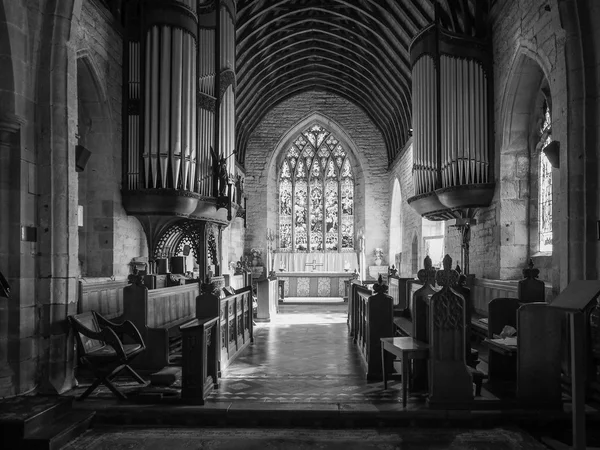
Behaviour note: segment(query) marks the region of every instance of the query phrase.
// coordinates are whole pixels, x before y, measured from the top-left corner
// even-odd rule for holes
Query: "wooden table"
[[[429,352],[429,346],[428,344],[410,337],[393,337],[388,338],[381,338],[381,348],[382,366],[384,389],[387,389],[387,381],[385,367],[385,352],[387,351],[392,354],[401,359],[402,373],[402,393],[403,407],[406,407],[407,399],[408,382],[410,375],[410,361],[416,359],[427,359]]]
[[[504,382],[507,381],[513,383],[517,381],[517,346],[506,345],[496,340],[486,339],[482,342],[487,345],[489,349],[488,358],[488,378],[490,383]]]

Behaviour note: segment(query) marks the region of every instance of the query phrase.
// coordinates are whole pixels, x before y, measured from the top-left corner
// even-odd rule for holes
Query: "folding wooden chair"
[[[93,383],[77,400],[83,400],[88,396],[102,383],[107,387],[120,399],[128,398],[115,387],[112,381],[121,371],[126,370],[137,381],[141,384],[147,384],[129,365],[131,360],[146,349],[144,342],[138,330],[133,323],[129,321],[119,324],[111,322],[95,312],[93,311],[67,317],[74,330],[77,344],[79,359],[92,370],[97,379]],[[126,335],[132,338],[134,343],[126,344],[118,336]]]

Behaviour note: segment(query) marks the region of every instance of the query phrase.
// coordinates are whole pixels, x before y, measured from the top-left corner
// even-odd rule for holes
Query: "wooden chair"
[[[94,311],[91,311],[76,315],[68,316],[68,320],[73,328],[78,349],[79,359],[92,370],[97,379],[92,384],[78,399],[83,400],[88,396],[102,383],[107,387],[120,399],[128,398],[115,387],[112,381],[121,371],[126,370],[137,381],[141,384],[147,384],[129,365],[132,359],[144,351],[146,347],[137,328],[129,321],[119,324],[109,321]],[[125,343],[118,336],[126,335],[132,338],[135,343]]]

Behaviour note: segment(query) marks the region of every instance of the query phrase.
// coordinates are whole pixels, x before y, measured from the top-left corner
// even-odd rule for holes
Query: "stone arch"
[[[84,152],[89,151],[89,159],[83,170],[78,168],[78,211],[84,214],[80,218],[78,227],[79,241],[78,259],[82,276],[93,277],[108,277],[113,275],[114,255],[114,190],[112,186],[115,174],[119,172],[115,166],[112,143],[113,137],[110,110],[102,84],[100,83],[95,63],[88,51],[78,51],[77,66],[77,148]]]
[[[531,156],[532,146],[533,124],[536,120],[535,106],[539,101],[539,94],[543,85],[549,87],[546,71],[540,63],[544,60],[526,46],[521,45],[510,70],[502,103],[501,120],[501,145],[499,155],[499,172],[500,187],[499,210],[500,240],[500,259],[499,263],[501,279],[515,279],[521,277],[521,271],[531,254],[530,216],[532,199],[531,192],[532,160]]]
[[[267,173],[268,174],[267,189],[268,196],[267,201],[267,227],[276,230],[278,223],[278,200],[277,179],[278,168],[285,155],[285,151],[292,142],[302,130],[316,124],[320,125],[332,132],[348,152],[353,168],[355,183],[355,195],[354,199],[355,211],[355,242],[359,228],[365,228],[365,176],[364,169],[366,162],[354,141],[341,125],[326,115],[318,112],[310,113],[287,130],[279,140],[269,158]],[[357,206],[362,205],[361,214]]]
[[[394,177],[392,192],[390,212],[390,226],[389,249],[389,265],[394,264],[400,273],[400,269],[402,249],[402,234],[403,230],[402,205],[402,197],[400,183],[397,177]]]
[[[417,233],[415,233],[412,240],[411,247],[411,274],[416,275],[419,269],[419,239]]]

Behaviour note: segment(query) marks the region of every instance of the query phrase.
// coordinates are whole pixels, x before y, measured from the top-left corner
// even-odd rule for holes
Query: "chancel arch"
[[[552,139],[551,125],[552,111],[552,99],[549,82],[540,64],[531,52],[522,51],[514,62],[513,70],[508,82],[504,105],[502,144],[500,155],[500,172],[499,176],[502,194],[499,200],[500,208],[500,279],[515,279],[521,276],[522,262],[533,257],[535,265],[540,269],[540,278],[549,280],[549,270],[552,264],[552,243],[553,239],[552,206],[556,199],[556,192],[552,193],[551,186],[557,182],[558,171],[552,169],[544,150]],[[542,239],[547,244],[539,246]]]

